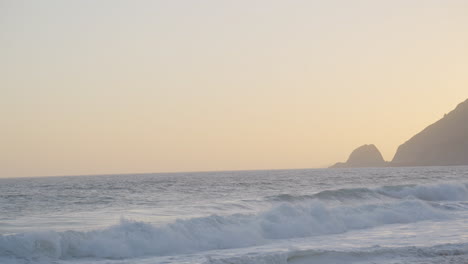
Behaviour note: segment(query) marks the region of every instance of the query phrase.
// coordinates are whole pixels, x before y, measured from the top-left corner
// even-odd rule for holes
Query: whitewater
[[[468,166],[446,167],[320,169],[172,173],[24,178],[0,178],[0,263],[10,264],[43,263],[70,264],[83,264],[224,263],[271,263],[275,264],[296,263],[468,263]]]

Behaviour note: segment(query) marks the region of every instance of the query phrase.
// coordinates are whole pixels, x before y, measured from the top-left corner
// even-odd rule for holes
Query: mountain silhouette
[[[357,167],[380,167],[388,165],[384,160],[380,152],[375,145],[371,144],[369,145],[364,145],[359,147],[352,152],[348,159],[345,163],[337,163],[331,167],[333,168]]]
[[[444,116],[443,118],[427,127],[422,131],[414,136],[403,144],[399,146],[397,151],[391,163],[392,166],[433,166],[456,165],[468,165],[468,99],[458,105],[454,110]]]
[[[398,147],[396,154],[391,162],[384,161],[380,152],[373,144],[369,145],[364,145],[354,150],[346,163],[337,163],[330,168],[357,167],[414,166],[441,166],[468,165],[468,99],[458,105],[454,110],[447,114],[440,120],[430,125],[420,132]]]

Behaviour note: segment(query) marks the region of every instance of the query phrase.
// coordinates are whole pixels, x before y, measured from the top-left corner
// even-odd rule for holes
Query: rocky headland
[[[414,166],[439,166],[468,165],[468,99],[458,105],[455,109],[447,114],[440,120],[430,125],[404,143],[400,145],[392,161],[385,162],[380,152],[373,144],[369,145],[364,145],[354,150],[347,161],[343,163],[337,163],[331,168],[356,167]]]

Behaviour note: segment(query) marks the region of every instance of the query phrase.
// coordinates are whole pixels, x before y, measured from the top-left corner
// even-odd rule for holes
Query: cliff
[[[399,147],[390,166],[434,166],[457,165],[468,165],[468,99],[458,105],[454,110],[447,114],[441,119],[414,136]]]
[[[337,168],[360,167],[382,167],[387,165],[382,156],[380,152],[375,145],[371,144],[369,145],[364,145],[359,147],[353,151],[350,155],[348,159],[345,163],[337,163],[330,168]]]

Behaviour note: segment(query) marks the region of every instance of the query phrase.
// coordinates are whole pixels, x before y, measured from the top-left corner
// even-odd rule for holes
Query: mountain
[[[434,166],[457,165],[468,165],[468,99],[459,104],[454,110],[447,114],[441,119],[414,136],[399,147],[391,163],[391,166]]]
[[[396,154],[391,162],[385,162],[381,154],[374,145],[363,145],[352,152],[347,162],[343,163],[337,163],[331,168],[356,167],[412,166],[440,166],[463,165],[468,165],[468,99],[458,105],[454,110],[447,114],[440,120],[430,125],[420,132],[398,147]]]
[[[383,157],[380,152],[375,145],[371,144],[369,145],[364,145],[359,147],[352,152],[349,157],[345,163],[338,162],[330,168],[338,168],[361,167],[382,167],[387,166],[387,162],[384,161]]]

